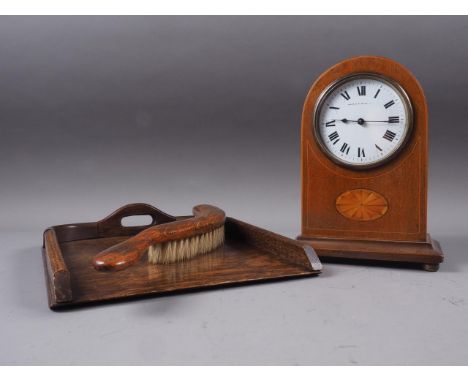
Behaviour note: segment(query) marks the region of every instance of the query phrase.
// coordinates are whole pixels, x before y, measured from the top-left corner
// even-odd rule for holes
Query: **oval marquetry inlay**
[[[362,221],[368,221],[377,219],[383,216],[388,211],[388,204],[385,198],[377,192],[366,189],[356,189],[347,191],[338,196],[336,200],[336,207],[339,213],[348,219]]]

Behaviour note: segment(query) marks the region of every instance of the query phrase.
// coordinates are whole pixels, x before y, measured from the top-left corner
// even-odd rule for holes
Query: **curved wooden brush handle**
[[[159,225],[153,226],[142,231],[136,235],[99,253],[92,261],[94,267],[100,271],[115,271],[124,269],[138,261],[144,252],[152,245],[168,241],[178,240],[209,232],[223,225],[225,220],[225,212],[218,208],[210,205],[198,205],[193,208],[193,217]]]

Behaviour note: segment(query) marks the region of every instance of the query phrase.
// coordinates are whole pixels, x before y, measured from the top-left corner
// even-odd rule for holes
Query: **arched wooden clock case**
[[[312,86],[305,101],[302,118],[301,137],[302,217],[302,231],[298,239],[309,242],[324,260],[341,259],[372,260],[422,264],[424,269],[435,272],[444,257],[438,243],[427,234],[428,127],[427,107],[424,93],[418,81],[406,68],[394,61],[383,57],[363,56],[346,60],[332,67],[322,74]],[[315,120],[314,111],[320,95],[332,84],[343,78],[360,73],[377,74],[397,83],[406,93],[412,105],[412,131],[404,147],[390,160],[377,167],[365,169],[354,169],[339,164],[329,158],[315,138]],[[350,202],[356,204],[358,213],[348,214]]]

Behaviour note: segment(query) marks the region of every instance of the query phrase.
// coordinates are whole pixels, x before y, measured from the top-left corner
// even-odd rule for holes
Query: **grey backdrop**
[[[0,17],[0,286],[1,327],[0,364],[464,364],[468,345],[466,292],[468,286],[466,262],[467,160],[468,18],[462,17]],[[430,112],[429,230],[442,244],[448,259],[437,274],[406,269],[328,264],[320,278],[173,296],[62,313],[48,312],[40,256],[41,232],[49,225],[98,220],[126,202],[146,202],[174,214],[187,214],[195,203],[207,202],[222,207],[230,215],[292,237],[300,231],[299,133],[302,104],[310,85],[323,70],[345,58],[361,54],[382,55],[395,59],[411,69],[425,88]]]

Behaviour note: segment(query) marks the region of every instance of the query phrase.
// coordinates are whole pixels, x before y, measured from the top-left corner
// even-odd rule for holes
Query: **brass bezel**
[[[395,81],[387,77],[380,74],[368,72],[356,73],[338,79],[324,89],[317,99],[314,109],[314,133],[316,141],[324,154],[333,162],[344,167],[356,170],[364,170],[379,167],[389,162],[397,156],[407,144],[413,129],[413,110],[410,98],[402,86]],[[319,130],[319,113],[324,102],[331,93],[344,83],[356,78],[365,79],[374,79],[385,83],[396,91],[401,97],[403,101],[405,110],[407,117],[407,132],[403,139],[395,151],[388,156],[378,161],[372,163],[358,164],[345,162],[329,151],[322,140]]]

